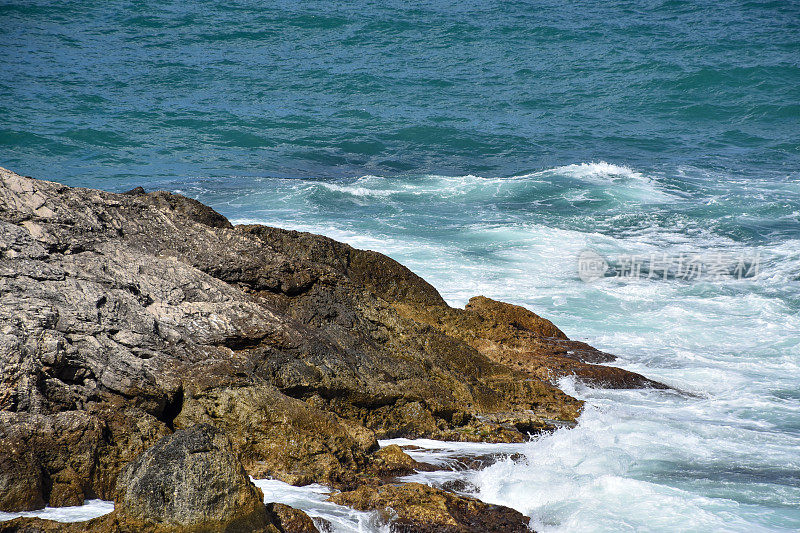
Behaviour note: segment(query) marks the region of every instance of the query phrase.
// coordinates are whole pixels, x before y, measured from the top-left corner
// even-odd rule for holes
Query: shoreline
[[[274,478],[295,485],[321,483],[339,491],[332,499],[363,511],[394,506],[399,524],[418,529],[440,520],[461,527],[517,528],[524,521],[518,512],[424,485],[385,483],[427,468],[397,446],[379,447],[379,440],[402,438],[494,443],[517,442],[576,422],[583,404],[554,386],[559,377],[574,375],[596,387],[669,389],[639,374],[606,365],[616,357],[569,338],[551,322],[524,308],[476,295],[464,309],[450,307],[430,284],[391,258],[316,235],[255,225],[234,225],[210,208],[180,195],[138,189],[122,194],[66,187],[0,170],[0,212],[4,309],[18,317],[7,332],[3,356],[12,371],[0,385],[0,415],[9,429],[0,437],[15,453],[0,475],[0,480],[14,489],[0,503],[2,510],[55,504],[63,506],[94,498],[128,502],[112,516],[117,529],[134,519],[145,526],[155,519],[146,513],[130,514],[132,508],[149,508],[146,494],[132,494],[138,476],[165,477],[140,462],[160,448],[182,450],[191,434],[217,442],[203,461],[239,464],[253,478]],[[426,518],[416,510],[455,506],[470,509]],[[247,520],[267,521],[256,508]],[[245,479],[240,491],[255,494]],[[121,472],[134,477],[121,486]],[[134,463],[146,470],[131,473]]]

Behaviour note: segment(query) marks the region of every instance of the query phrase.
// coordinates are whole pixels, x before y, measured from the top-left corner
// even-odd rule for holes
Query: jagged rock
[[[224,430],[250,474],[274,476],[298,484],[319,481],[346,489],[381,470],[375,437],[423,437],[469,441],[523,441],[532,433],[553,428],[552,421],[574,422],[583,404],[552,386],[550,377],[583,369],[602,354],[586,345],[567,340],[553,325],[520,308],[474,304],[465,310],[451,309],[432,286],[390,258],[315,235],[259,226],[232,226],[225,218],[197,201],[165,192],[115,194],[29,179],[0,168],[0,424],[0,449],[16,450],[21,438],[28,451],[10,453],[0,465],[0,483],[16,487],[0,500],[0,510],[76,502],[89,497],[110,498],[122,467],[171,431],[206,422]],[[619,370],[601,370],[632,380],[638,375]],[[522,364],[530,352],[536,365]]]
[[[390,524],[391,531],[401,533],[500,533],[529,532],[528,524],[529,519],[517,511],[504,506],[487,504],[476,499],[457,495],[444,490],[417,483],[408,483],[401,485],[384,485],[376,488],[362,487],[354,491],[335,494],[330,497],[330,501],[364,511],[373,510],[378,511],[383,519]]]
[[[355,474],[366,466],[369,454],[379,448],[373,434],[362,426],[343,420],[334,414],[315,409],[303,401],[285,396],[271,385],[262,385],[232,388],[217,387],[205,390],[187,390],[181,412],[175,420],[176,426],[183,427],[206,421],[224,429],[236,444],[246,468],[251,475],[257,478],[273,477],[297,485],[304,485],[315,481],[340,486],[351,486],[355,481]]]
[[[464,310],[451,308],[443,305],[421,307],[407,301],[398,301],[395,306],[401,314],[427,324],[453,337],[458,338],[472,346],[492,360],[528,374],[541,380],[553,382],[562,377],[574,375],[593,385],[614,388],[667,388],[667,386],[636,373],[609,366],[597,364],[612,362],[616,357],[578,341],[572,341],[551,322],[522,307],[497,301],[480,295],[470,299]]]

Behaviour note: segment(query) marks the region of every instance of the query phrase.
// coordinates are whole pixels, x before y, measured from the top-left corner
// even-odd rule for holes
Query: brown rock
[[[281,533],[319,533],[319,529],[315,525],[313,521],[305,512],[280,503],[271,503],[266,506],[272,522]]]
[[[81,531],[90,531],[90,529],[85,529],[86,522],[80,524],[85,527],[79,528],[78,523],[68,524],[36,518],[29,518],[23,517],[4,522],[0,522],[0,533],[39,533],[62,532],[77,533]]]
[[[23,511],[37,509],[44,507],[42,475],[40,466],[27,447],[23,440],[16,438],[3,440],[0,450],[0,509],[11,511]]]
[[[180,415],[175,420],[176,427],[188,427],[198,423],[208,422],[225,430],[238,451],[248,472],[256,478],[273,477],[298,486],[319,481],[331,485],[348,485],[353,482],[355,474],[366,465],[368,455],[379,448],[374,435],[363,427],[344,420],[333,414],[315,409],[302,401],[286,396],[270,385],[263,384],[258,386],[231,388],[217,388],[201,391],[187,391]]]
[[[574,375],[593,385],[614,388],[667,388],[667,386],[649,379],[639,374],[614,367],[597,364],[614,361],[617,357],[596,349],[582,342],[569,340],[566,335],[551,322],[522,307],[497,301],[480,295],[471,299],[463,311],[445,306],[417,306],[405,301],[399,301],[394,305],[400,314],[428,324],[435,328],[472,346],[492,360],[541,380],[554,383],[561,377]]]
[[[458,495],[415,482],[399,485],[386,485],[378,487],[362,487],[354,491],[335,494],[330,497],[330,501],[365,511],[374,510],[379,512],[383,519],[390,523],[391,531],[407,533],[493,533],[529,532],[528,524],[529,519],[517,511],[503,506],[486,504],[476,499]]]
[[[371,472],[381,478],[391,478],[408,475],[412,474],[419,471],[431,471],[436,469],[433,466],[425,463],[418,462],[405,452],[397,444],[392,444],[382,448],[373,454]]]

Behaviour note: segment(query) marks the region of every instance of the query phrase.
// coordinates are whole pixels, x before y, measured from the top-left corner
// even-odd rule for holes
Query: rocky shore
[[[86,523],[66,525],[29,518],[0,523],[0,531],[312,531],[317,528],[303,513],[281,505],[263,505],[261,492],[246,477],[279,479],[297,485],[315,482],[331,486],[336,503],[384,512],[396,531],[513,531],[526,529],[527,519],[515,511],[418,484],[398,484],[394,478],[425,468],[395,446],[381,449],[376,439],[399,437],[484,442],[522,442],[534,434],[577,421],[582,404],[553,386],[557,378],[571,374],[601,387],[664,387],[646,377],[607,365],[615,357],[569,338],[552,323],[524,308],[477,296],[463,309],[451,308],[431,285],[392,259],[317,235],[254,225],[234,226],[209,207],[179,195],[138,189],[122,194],[75,188],[0,171],[0,511],[17,511],[78,504],[91,497],[116,501],[114,513]]]

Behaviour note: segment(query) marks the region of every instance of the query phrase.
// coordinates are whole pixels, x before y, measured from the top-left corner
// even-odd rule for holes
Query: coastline
[[[596,386],[666,388],[636,373],[605,365],[615,357],[569,338],[555,325],[525,308],[475,296],[464,309],[450,307],[432,286],[392,259],[316,235],[254,225],[234,226],[206,205],[175,194],[137,190],[122,195],[67,187],[0,170],[0,218],[2,222],[3,312],[8,314],[2,353],[5,369],[0,404],[5,429],[1,439],[12,453],[0,474],[5,487],[2,510],[72,505],[97,497],[117,501],[126,488],[118,483],[121,470],[154,446],[204,423],[222,432],[248,476],[276,478],[294,485],[322,483],[340,491],[339,500],[359,509],[384,509],[390,501],[409,527],[424,528],[424,520],[453,520],[461,532],[475,517],[489,516],[500,529],[503,520],[522,520],[502,506],[488,506],[450,492],[407,484],[397,492],[387,481],[426,468],[397,447],[380,448],[376,439],[423,438],[469,442],[519,442],[577,420],[582,403],[553,385],[561,377],[574,375]],[[468,517],[414,515],[413,509],[451,501],[472,509]],[[384,499],[364,498],[363,488],[387,492]]]

